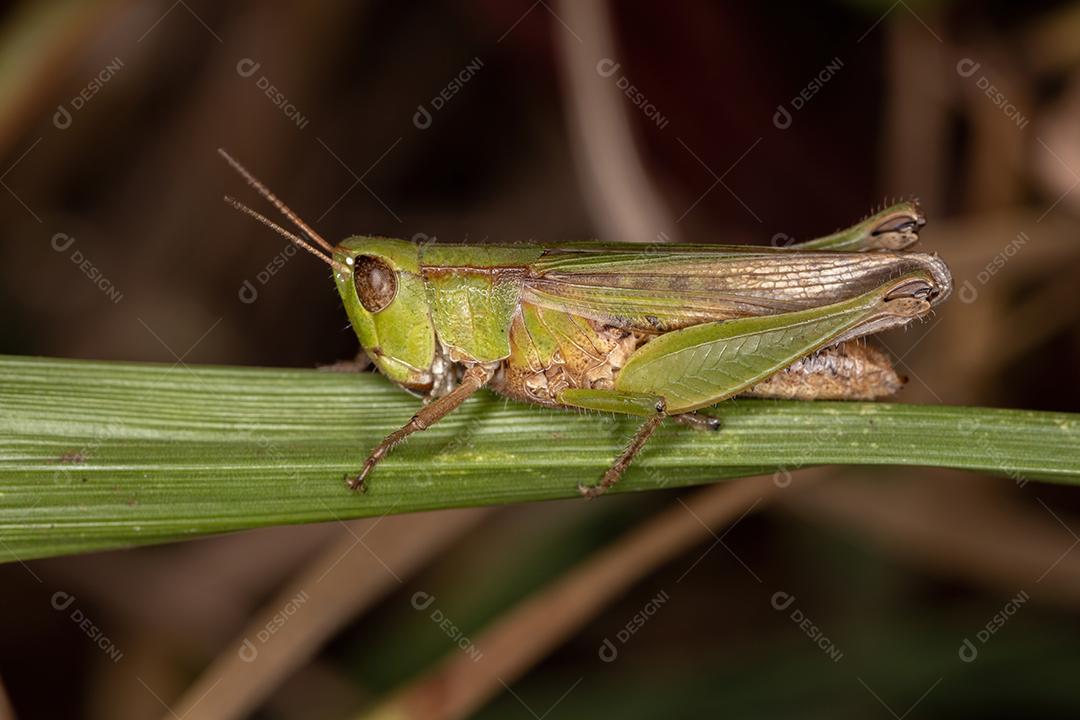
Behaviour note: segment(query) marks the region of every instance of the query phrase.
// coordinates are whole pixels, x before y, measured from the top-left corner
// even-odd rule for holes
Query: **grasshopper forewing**
[[[421,245],[383,237],[355,236],[331,247],[233,159],[219,152],[315,244],[309,243],[233,200],[227,200],[330,264],[347,313],[364,351],[384,375],[426,402],[411,419],[372,450],[358,473],[346,478],[352,489],[364,489],[366,477],[391,448],[414,432],[428,428],[485,385],[508,398],[546,406],[614,412],[645,418],[633,440],[596,485],[580,484],[581,493],[593,497],[613,485],[662,420],[670,416],[696,426],[716,428],[716,421],[694,412],[740,394],[802,398],[871,398],[891,394],[903,383],[882,353],[850,341],[923,318],[952,291],[947,266],[934,255],[906,251],[925,222],[915,202],[899,202],[840,232],[786,248],[709,245],[669,245],[647,248],[632,244],[510,245]]]

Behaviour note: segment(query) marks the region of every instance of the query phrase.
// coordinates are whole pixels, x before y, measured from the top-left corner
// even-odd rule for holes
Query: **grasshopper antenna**
[[[261,195],[272,204],[299,229],[310,238],[332,255],[334,251],[333,247],[261,182],[250,173],[246,168],[233,158],[222,148],[218,148],[217,152],[236,171]],[[239,210],[248,214],[281,231],[282,229],[251,210],[239,205],[234,200],[231,204]]]
[[[297,235],[283,228],[261,214],[231,197],[226,195],[224,198],[225,202],[237,210],[257,220],[300,247],[306,250],[328,264],[336,270],[348,273],[348,269],[338,262],[324,254]]]

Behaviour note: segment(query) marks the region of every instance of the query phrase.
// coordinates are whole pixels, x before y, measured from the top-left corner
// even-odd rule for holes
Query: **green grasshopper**
[[[645,418],[637,433],[596,485],[579,484],[582,494],[593,498],[613,486],[661,422],[669,416],[695,427],[717,429],[718,420],[695,412],[738,395],[808,399],[870,399],[892,394],[904,383],[883,354],[853,340],[922,318],[951,293],[952,280],[946,265],[935,255],[907,252],[925,221],[915,202],[899,202],[842,231],[786,248],[703,245],[566,244],[557,246],[420,244],[382,237],[354,236],[333,247],[236,161],[220,149],[219,153],[311,243],[227,196],[226,201],[328,263],[363,352],[388,379],[424,399],[424,407],[372,450],[358,473],[345,478],[350,488],[363,491],[368,474],[392,448],[413,433],[431,427],[484,386],[512,399],[553,407],[625,414]]]

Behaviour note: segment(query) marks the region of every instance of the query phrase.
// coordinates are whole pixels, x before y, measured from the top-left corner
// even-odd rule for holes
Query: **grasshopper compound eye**
[[[379,258],[366,255],[361,255],[355,258],[354,269],[354,280],[358,296],[363,307],[370,312],[376,313],[382,310],[391,303],[397,293],[397,283],[396,276],[392,268]]]

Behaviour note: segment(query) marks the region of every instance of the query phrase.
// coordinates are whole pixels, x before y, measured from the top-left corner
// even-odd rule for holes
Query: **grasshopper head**
[[[426,391],[432,383],[431,369],[436,359],[435,334],[424,285],[419,273],[417,246],[409,242],[379,237],[355,236],[344,241],[334,249],[335,280],[351,323],[365,351],[382,373],[392,380],[412,390]]]
[[[426,392],[433,384],[432,370],[436,360],[435,333],[423,282],[419,274],[418,249],[413,243],[385,238],[356,236],[346,240],[336,247],[332,246],[238,162],[220,148],[218,153],[254,188],[292,222],[305,238],[281,227],[264,216],[227,196],[225,201],[238,210],[253,217],[326,263],[333,269],[335,281],[351,322],[364,350],[383,374],[393,381],[413,391]]]

